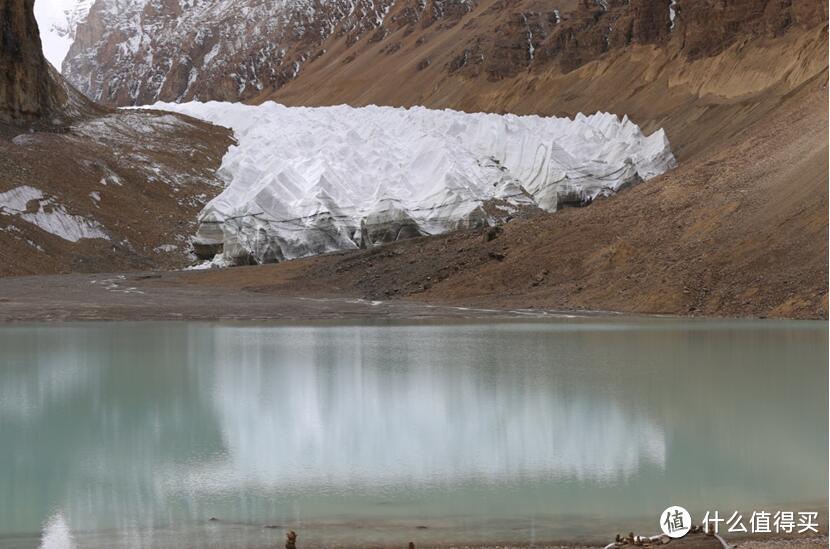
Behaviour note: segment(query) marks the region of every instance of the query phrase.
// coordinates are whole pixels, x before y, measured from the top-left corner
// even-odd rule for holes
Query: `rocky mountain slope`
[[[75,121],[60,128],[0,127],[0,276],[68,272],[91,272],[184,267],[192,262],[190,239],[197,229],[196,216],[205,203],[222,189],[214,173],[230,141],[227,131],[169,114],[137,113],[109,113]]]
[[[43,57],[31,0],[0,0],[2,47],[0,51],[0,249],[0,275],[186,266],[191,260],[189,238],[195,229],[195,214],[220,188],[214,171],[231,140],[228,131],[171,113],[118,113],[94,104],[66,83]]]
[[[527,71],[502,80],[445,75],[428,85],[394,86],[399,77],[383,60],[366,67],[366,81],[350,78],[332,64],[287,85],[274,95],[283,102],[327,103],[335,95],[350,103],[424,104],[522,113],[565,114],[602,108],[627,113],[645,129],[665,128],[679,162],[678,169],[590,206],[507,224],[497,238],[472,232],[404,243],[360,254],[309,261],[305,269],[272,267],[272,278],[250,272],[251,279],[235,281],[255,292],[273,293],[310,292],[307,272],[315,272],[316,290],[324,295],[333,288],[369,299],[403,298],[478,307],[584,309],[709,315],[826,318],[828,313],[827,71],[827,13],[819,12],[814,19],[795,15],[799,9],[823,8],[816,3],[735,3],[735,13],[722,3],[721,15],[759,14],[753,25],[720,25],[718,16],[707,21],[709,36],[723,36],[718,46],[690,55],[685,45],[696,43],[688,8],[677,20],[676,32],[687,33],[682,44],[671,40],[664,45],[635,45],[605,54],[573,70]],[[202,284],[223,284],[218,273],[213,280]],[[412,261],[412,257],[431,257],[430,262]],[[361,85],[374,78],[378,85]]]
[[[523,74],[568,73],[599,57],[635,46],[653,46],[679,51],[690,60],[712,56],[748,38],[779,36],[791,27],[807,27],[827,18],[825,4],[811,0],[780,1],[776,0],[534,0],[284,0],[99,0],[77,31],[77,37],[64,64],[64,73],[84,94],[109,105],[136,105],[160,101],[215,100],[256,100],[297,82],[285,96],[297,102],[321,104],[379,100],[388,104],[424,104],[426,96],[447,81],[502,82]]]
[[[131,105],[152,103],[158,100],[179,101],[197,98],[233,100],[248,98],[277,87],[297,76],[302,67],[330,36],[342,36],[349,41],[356,41],[382,24],[390,8],[391,0],[103,0],[95,3],[86,20],[77,28],[75,40],[63,65],[63,72],[72,83],[93,99],[112,105]]]

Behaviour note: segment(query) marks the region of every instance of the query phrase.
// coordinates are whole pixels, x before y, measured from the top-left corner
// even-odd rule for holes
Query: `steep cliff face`
[[[47,61],[42,52],[40,35],[33,8],[34,0],[0,0],[0,123],[16,125],[37,123],[43,125],[62,126],[83,116],[104,113],[105,109],[100,108],[66,82]]]
[[[56,113],[66,100],[66,95],[63,89],[57,85],[50,73],[50,68],[42,54],[40,38],[33,12],[34,0],[0,0],[0,80],[0,122],[13,123],[33,120]]]
[[[714,55],[739,40],[760,36],[779,36],[794,27],[806,28],[827,22],[827,3],[809,0],[686,0],[677,3],[678,19],[677,39],[688,57],[693,59]]]
[[[63,67],[69,80],[90,97],[111,105],[144,104],[156,101],[219,100],[256,100],[282,89],[288,82],[309,80],[305,75],[323,66],[353,82],[366,78],[367,89],[378,83],[370,68],[380,63],[395,66],[397,75],[407,78],[408,86],[427,86],[445,76],[498,82],[523,73],[570,72],[608,53],[636,45],[653,45],[681,53],[690,60],[716,55],[740,40],[782,34],[794,26],[809,26],[827,19],[826,6],[813,0],[449,0],[237,0],[99,0],[77,31],[77,36]]]

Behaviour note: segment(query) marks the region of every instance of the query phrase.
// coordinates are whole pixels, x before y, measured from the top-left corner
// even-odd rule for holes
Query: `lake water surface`
[[[66,546],[71,539],[79,547],[255,547],[281,544],[286,527],[299,531],[301,545],[382,544],[568,540],[606,541],[619,531],[657,532],[659,513],[671,504],[684,505],[699,520],[705,510],[826,510],[828,487],[828,323],[753,321],[688,321],[668,319],[567,319],[541,323],[293,326],[237,323],[114,323],[0,326],[0,547]]]

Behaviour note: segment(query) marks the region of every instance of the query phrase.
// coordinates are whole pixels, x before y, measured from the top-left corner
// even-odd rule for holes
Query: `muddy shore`
[[[187,272],[104,274],[86,274],[22,277],[0,279],[0,322],[21,321],[63,321],[96,320],[131,321],[154,320],[192,320],[196,321],[225,320],[311,321],[374,320],[441,320],[535,318],[567,316],[571,313],[553,311],[460,307],[407,300],[384,301],[363,299],[358,295],[339,295],[317,290],[301,295],[290,292],[273,292],[241,283],[238,287],[223,283],[225,278],[239,279],[233,275],[243,275],[270,267],[227,270],[221,273]],[[585,315],[602,313],[579,313]]]
[[[77,321],[147,321],[179,320],[202,321],[372,321],[535,320],[581,317],[627,317],[760,318],[756,315],[716,315],[668,314],[598,309],[536,306],[527,295],[496,295],[460,300],[420,295],[379,299],[357,287],[327,285],[325,276],[318,280],[304,278],[309,263],[329,260],[325,257],[274,265],[198,271],[74,274],[0,278],[0,322]]]

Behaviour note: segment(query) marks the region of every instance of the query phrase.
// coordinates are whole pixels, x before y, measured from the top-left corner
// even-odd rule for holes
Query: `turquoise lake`
[[[683,505],[699,520],[705,511],[826,510],[828,487],[828,323],[609,318],[564,319],[544,322],[380,324],[125,323],[9,324],[0,329],[0,548],[37,547],[43,542],[80,547],[281,547],[285,529],[299,531],[301,546],[374,544],[405,547],[405,542],[477,543],[563,541],[610,541],[617,532],[657,533],[659,513],[670,505]]]

